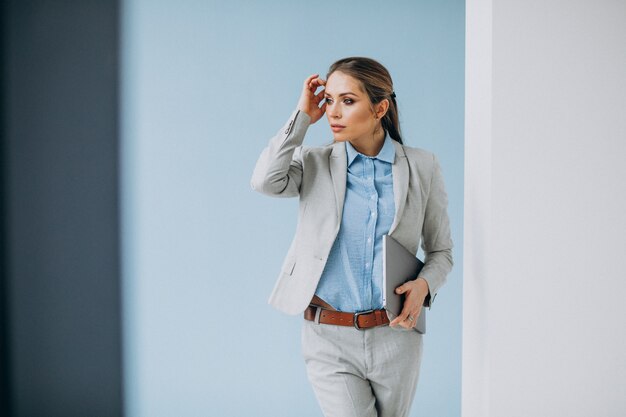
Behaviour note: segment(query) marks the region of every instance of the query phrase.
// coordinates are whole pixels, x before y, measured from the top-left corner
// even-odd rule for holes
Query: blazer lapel
[[[392,165],[393,185],[395,209],[395,214],[394,219],[389,231],[389,236],[394,231],[398,224],[403,213],[407,197],[409,178],[409,169],[407,157],[401,144],[394,140],[393,141],[395,148],[395,157],[394,162]]]
[[[333,183],[337,213],[337,219],[341,219],[344,204],[347,178],[347,156],[344,142],[337,142],[333,144],[333,148],[330,157],[330,171]]]

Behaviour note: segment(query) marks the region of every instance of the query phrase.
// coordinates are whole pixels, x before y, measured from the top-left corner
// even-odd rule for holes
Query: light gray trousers
[[[408,415],[414,397],[418,379],[423,346],[422,335],[415,331],[387,326],[382,326],[364,330],[358,330],[353,327],[319,324],[303,319],[301,338],[302,350],[308,377],[325,417],[402,417]]]

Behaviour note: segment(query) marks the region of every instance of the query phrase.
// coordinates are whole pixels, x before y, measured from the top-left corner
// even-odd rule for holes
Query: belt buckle
[[[363,328],[359,327],[358,322],[358,316],[371,313],[375,310],[372,309],[370,310],[368,310],[354,313],[353,319],[353,323],[354,327],[358,330],[364,330]]]

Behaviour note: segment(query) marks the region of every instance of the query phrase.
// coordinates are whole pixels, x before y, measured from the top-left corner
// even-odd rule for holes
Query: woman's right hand
[[[324,98],[324,88],[317,94],[315,94],[315,90],[320,86],[325,86],[326,81],[318,77],[318,74],[314,74],[305,79],[301,96],[298,103],[298,109],[308,114],[311,119],[310,124],[313,124],[319,120],[325,112],[326,106],[326,102],[319,108],[319,104]]]

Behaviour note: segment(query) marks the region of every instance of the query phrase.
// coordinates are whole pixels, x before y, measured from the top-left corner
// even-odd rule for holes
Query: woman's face
[[[386,109],[381,105],[384,101],[373,107],[379,112],[379,119],[376,119],[371,107],[371,103],[366,93],[361,90],[360,83],[354,78],[336,70],[326,79],[325,91],[326,107],[325,111],[336,141],[349,141],[356,144],[372,140],[375,129]],[[335,128],[335,125],[344,126]]]

